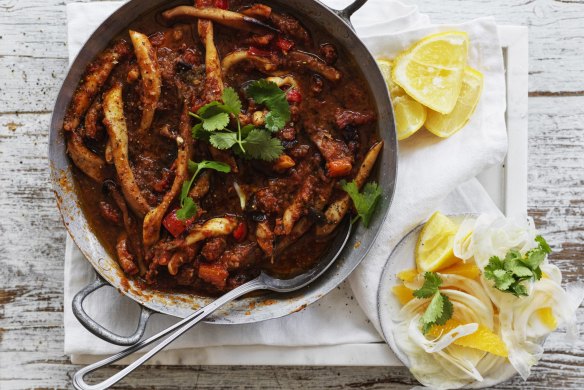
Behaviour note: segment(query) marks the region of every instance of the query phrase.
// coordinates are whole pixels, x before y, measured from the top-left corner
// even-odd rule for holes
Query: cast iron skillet
[[[169,9],[185,1],[153,0],[149,1],[131,0],[109,17],[93,34],[82,48],[72,65],[57,98],[51,122],[49,148],[51,179],[64,224],[77,245],[99,275],[95,281],[77,294],[73,301],[73,312],[80,322],[92,333],[105,340],[118,345],[132,345],[139,341],[145,331],[147,320],[152,313],[157,312],[183,318],[197,309],[210,303],[213,299],[180,293],[163,292],[143,287],[131,279],[126,279],[116,260],[111,258],[89,226],[86,218],[80,208],[71,171],[71,163],[66,154],[66,147],[62,129],[63,119],[74,91],[86,67],[96,55],[102,51],[117,34],[127,28],[129,22],[154,9]],[[351,54],[367,82],[372,93],[378,116],[378,131],[384,142],[384,148],[377,162],[378,170],[377,180],[384,193],[368,229],[358,226],[354,229],[345,248],[332,267],[315,282],[296,292],[274,296],[269,294],[241,299],[231,303],[216,312],[208,321],[219,324],[239,324],[256,322],[281,317],[301,310],[325,295],[347,278],[370,250],[389,210],[395,187],[397,168],[397,146],[394,120],[388,90],[374,58],[356,35],[350,22],[350,16],[368,0],[357,0],[342,10],[333,10],[316,0],[266,0],[267,5],[277,5],[301,20],[308,20],[320,26]],[[122,336],[109,331],[90,318],[82,307],[83,300],[94,291],[105,286],[112,286],[141,305],[142,311],[137,329],[132,336]]]

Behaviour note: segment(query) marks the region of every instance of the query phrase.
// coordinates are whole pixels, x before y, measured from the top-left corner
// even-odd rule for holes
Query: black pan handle
[[[73,313],[80,323],[89,331],[96,336],[111,343],[122,346],[130,346],[135,344],[140,341],[145,332],[149,317],[155,312],[141,305],[141,311],[138,325],[136,330],[131,336],[122,336],[110,331],[99,324],[87,314],[83,307],[83,303],[86,298],[95,291],[106,286],[112,286],[100,276],[97,276],[96,280],[84,288],[76,294],[72,302],[72,307]]]
[[[353,28],[352,24],[350,20],[351,16],[364,5],[367,1],[368,0],[355,0],[355,1],[342,10],[336,10],[337,15],[342,18],[345,22]]]

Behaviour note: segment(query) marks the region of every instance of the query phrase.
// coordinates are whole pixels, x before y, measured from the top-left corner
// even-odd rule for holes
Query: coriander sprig
[[[280,89],[275,83],[264,80],[259,80],[251,83],[246,90],[247,95],[253,99],[256,103],[264,105],[270,110],[266,116],[265,129],[250,125],[242,126],[239,116],[242,109],[242,103],[236,91],[232,88],[225,88],[221,97],[222,102],[216,101],[209,103],[190,115],[201,121],[192,130],[194,139],[207,139],[213,147],[223,150],[233,149],[235,153],[245,157],[270,161],[277,159],[282,153],[284,148],[279,140],[273,137],[269,132],[276,132],[282,129],[290,119],[291,115],[285,92]],[[237,127],[236,131],[229,128],[232,116]]]
[[[516,296],[528,296],[528,292],[524,282],[530,280],[540,280],[542,276],[542,272],[540,266],[545,259],[547,255],[551,253],[551,249],[545,240],[542,236],[538,236],[534,239],[538,243],[538,247],[528,251],[524,256],[518,251],[513,249],[508,251],[503,261],[497,256],[492,256],[484,270],[484,278],[494,281],[494,287],[503,292],[510,293]]]
[[[439,291],[439,288],[443,281],[435,272],[426,272],[424,275],[424,283],[421,288],[413,292],[414,297],[421,299],[432,298],[426,310],[420,319],[423,333],[425,334],[429,332],[432,326],[437,325],[443,325],[453,316],[453,305],[447,296]]]
[[[376,206],[380,199],[382,194],[381,190],[376,182],[370,182],[364,185],[362,192],[359,192],[359,188],[354,180],[348,183],[343,180],[340,183],[342,189],[350,196],[352,200],[358,215],[352,221],[353,224],[361,217],[364,226],[368,227]]]
[[[183,183],[180,196],[180,208],[176,212],[176,217],[180,220],[184,221],[194,216],[197,211],[197,206],[193,199],[188,196],[189,193],[194,181],[200,172],[204,169],[212,169],[218,171],[218,172],[229,173],[231,170],[230,166],[222,162],[210,161],[205,160],[198,163],[189,160],[188,166],[189,172],[193,174],[190,180]]]

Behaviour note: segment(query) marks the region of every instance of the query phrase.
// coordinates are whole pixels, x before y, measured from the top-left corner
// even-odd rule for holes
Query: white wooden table
[[[43,388],[70,388],[70,378],[76,368],[63,353],[62,306],[63,263],[65,235],[48,181],[47,156],[48,123],[53,102],[67,67],[65,4],[68,0],[0,0],[0,389]],[[491,14],[501,23],[530,25],[529,148],[528,208],[539,227],[553,245],[555,252],[552,258],[561,268],[568,281],[584,280],[584,96],[584,0],[443,0],[439,1],[419,0],[418,5],[436,22],[456,22]],[[323,389],[328,388],[410,388],[415,382],[405,368],[363,367],[221,367],[150,367],[139,370],[116,388],[283,388]],[[584,388],[584,339],[574,343],[566,343],[560,335],[552,335],[546,345],[546,354],[527,383],[517,379],[499,388]],[[584,329],[584,309],[579,309],[579,322]]]

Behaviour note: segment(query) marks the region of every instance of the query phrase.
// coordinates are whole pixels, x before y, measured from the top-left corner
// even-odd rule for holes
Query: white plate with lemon
[[[447,217],[437,211],[424,225],[419,226],[406,235],[392,252],[382,273],[378,301],[379,316],[384,337],[397,356],[423,385],[440,389],[488,387],[505,381],[518,372],[525,380],[543,352],[542,344],[546,336],[560,324],[565,324],[570,332],[575,324],[575,312],[584,295],[580,287],[564,290],[561,286],[561,272],[546,259],[551,250],[535,229],[532,220],[526,217],[506,218],[487,215],[463,215]]]
[[[439,137],[446,138],[461,130],[469,121],[479,103],[483,85],[483,75],[477,70],[467,64],[470,42],[467,33],[458,31],[450,31],[427,36],[419,41],[393,59],[381,58],[377,60],[381,71],[388,85],[394,110],[398,140],[404,140],[424,127],[429,131]]]

